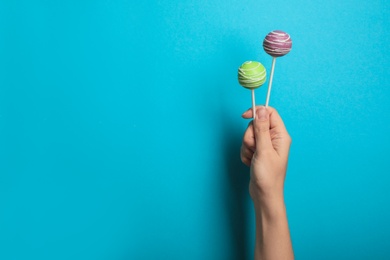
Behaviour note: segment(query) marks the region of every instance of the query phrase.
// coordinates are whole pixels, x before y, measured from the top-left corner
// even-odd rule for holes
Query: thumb
[[[256,142],[256,151],[259,152],[271,149],[273,148],[270,135],[270,126],[269,113],[266,107],[262,106],[257,108],[256,112],[256,116],[254,120],[254,131]]]

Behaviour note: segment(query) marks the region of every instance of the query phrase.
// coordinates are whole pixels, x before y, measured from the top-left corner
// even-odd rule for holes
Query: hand
[[[241,159],[243,163],[251,167],[250,174],[250,183],[249,188],[250,194],[253,200],[263,202],[271,198],[283,199],[284,180],[286,175],[287,164],[291,139],[287,131],[281,118],[275,109],[270,107],[258,106],[256,109],[256,118],[249,125],[244,135],[241,150]],[[242,117],[248,119],[253,117],[252,108],[243,114]]]
[[[255,259],[283,259],[287,260],[294,259],[294,255],[288,226],[286,209],[283,196],[284,180],[286,175],[287,163],[291,139],[286,129],[282,120],[274,108],[256,107],[256,118],[249,125],[244,135],[241,151],[241,158],[244,163],[251,167],[249,190],[254,203],[256,218],[256,230]],[[249,110],[243,114],[243,118],[252,118],[252,110]]]

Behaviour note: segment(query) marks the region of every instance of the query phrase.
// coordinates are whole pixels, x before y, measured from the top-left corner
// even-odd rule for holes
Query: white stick
[[[268,90],[267,94],[265,107],[268,107],[270,96],[272,85],[272,83],[274,71],[276,59],[277,58],[273,57],[272,64],[271,72],[270,74],[270,78],[268,86]]]
[[[253,115],[253,119],[255,119],[256,110],[255,101],[255,89],[251,89],[252,97],[252,105]]]

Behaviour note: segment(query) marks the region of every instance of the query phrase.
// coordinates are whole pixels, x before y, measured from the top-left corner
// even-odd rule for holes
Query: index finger
[[[270,129],[277,129],[278,131],[282,131],[287,133],[287,130],[283,121],[276,109],[272,108],[273,107],[268,107],[270,114]]]
[[[268,106],[267,109],[270,115],[270,129],[274,129],[275,128],[281,131],[287,132],[286,128],[282,119],[276,109],[272,107]],[[252,119],[253,117],[253,112],[251,108],[250,107],[242,116],[242,117],[248,119]]]

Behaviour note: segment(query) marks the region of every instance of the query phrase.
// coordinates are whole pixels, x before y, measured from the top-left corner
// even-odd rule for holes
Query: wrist
[[[264,215],[271,217],[274,217],[285,214],[285,204],[284,199],[283,188],[279,189],[265,190],[260,189],[251,184],[250,183],[249,192],[250,190],[250,195],[253,201],[256,213],[260,212]]]
[[[283,184],[281,185],[272,185],[272,187],[261,187],[255,183],[251,181],[250,180],[249,188],[249,192],[252,199],[255,203],[267,204],[271,202],[279,201],[283,201],[284,199],[283,191],[284,189]]]

